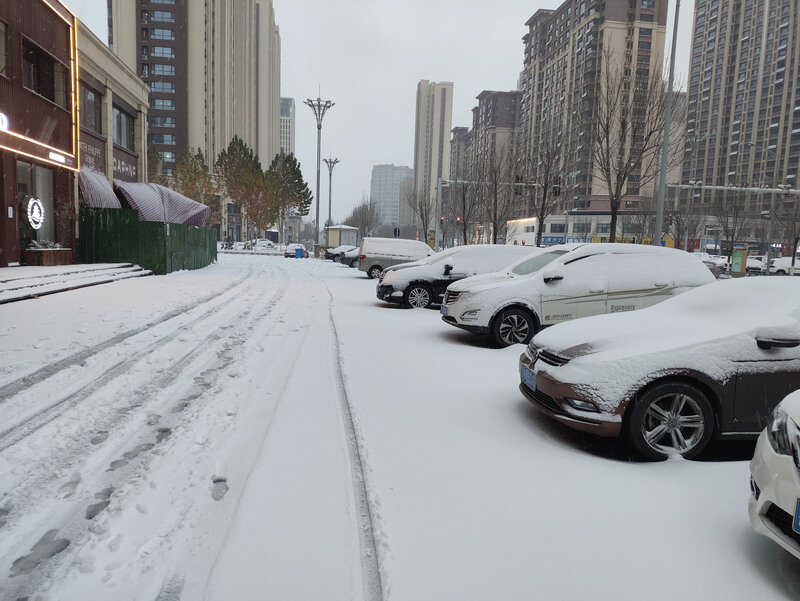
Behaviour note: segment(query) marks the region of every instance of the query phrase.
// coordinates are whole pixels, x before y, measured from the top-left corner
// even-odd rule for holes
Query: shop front
[[[78,111],[75,74],[77,20],[64,6],[54,0],[8,0],[0,4],[0,43],[4,43],[6,52],[0,55],[0,203],[2,207],[0,234],[0,266],[29,262],[42,264],[42,254],[49,252],[48,264],[56,257],[58,262],[71,262],[76,220],[73,185],[78,166],[78,132],[76,126]]]

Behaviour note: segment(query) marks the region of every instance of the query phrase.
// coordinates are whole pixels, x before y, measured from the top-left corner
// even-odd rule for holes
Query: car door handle
[[[669,284],[665,282],[664,283],[658,282],[657,282],[654,285],[659,288],[665,287]]]
[[[604,291],[606,290],[600,289],[593,289],[595,290],[590,289],[589,292],[593,294],[598,294],[606,292]]]

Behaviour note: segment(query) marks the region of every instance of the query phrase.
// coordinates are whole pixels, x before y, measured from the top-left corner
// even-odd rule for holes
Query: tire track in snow
[[[382,580],[374,531],[374,520],[364,473],[362,454],[352,415],[352,408],[347,391],[342,360],[342,347],[333,312],[333,295],[327,283],[316,275],[310,274],[323,283],[330,297],[329,320],[333,341],[333,351],[335,355],[333,366],[337,387],[337,395],[342,415],[348,451],[357,521],[357,528],[361,554],[361,566],[364,597],[365,601],[382,601],[384,592],[384,584]]]
[[[236,280],[228,287],[217,293],[210,294],[194,302],[170,311],[161,317],[140,327],[125,331],[101,343],[47,365],[27,375],[2,385],[2,395],[0,395],[0,403],[33,386],[53,376],[67,368],[84,363],[88,359],[100,353],[109,348],[205,304],[209,303],[222,296],[229,293],[251,277],[253,270],[253,266],[249,264],[246,273],[240,278]]]
[[[0,430],[0,452],[14,445],[90,396],[118,377],[124,374],[145,357],[171,342],[186,328],[197,325],[220,311],[220,306],[215,305],[187,322],[182,324],[162,337],[137,350],[120,353],[124,358],[98,375],[75,391],[53,401],[20,421]],[[202,347],[210,340],[217,330],[216,330],[193,348],[191,353]],[[137,334],[153,328],[168,320],[159,320],[154,323],[141,329]],[[252,285],[252,280],[244,285],[244,290],[236,291],[236,295],[245,293]],[[48,377],[56,377],[61,371],[59,371]],[[4,398],[4,402],[10,401],[13,397]],[[110,345],[101,350],[107,350],[114,345]],[[253,272],[250,267],[247,278]],[[285,292],[285,283],[280,293]],[[44,377],[39,383],[50,378]],[[225,292],[211,298],[222,296]],[[257,298],[252,304],[260,302]],[[127,336],[118,342],[124,342]],[[232,288],[225,291],[230,293]]]

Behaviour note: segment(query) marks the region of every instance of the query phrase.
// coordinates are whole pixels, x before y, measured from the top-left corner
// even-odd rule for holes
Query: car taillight
[[[360,255],[359,260],[363,260],[366,259],[366,255]]]

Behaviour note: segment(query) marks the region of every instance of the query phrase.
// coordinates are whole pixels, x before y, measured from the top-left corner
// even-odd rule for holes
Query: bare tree
[[[436,198],[426,190],[418,189],[413,184],[406,187],[405,200],[412,212],[418,224],[424,233],[424,239],[427,240],[428,236],[428,232],[432,229],[435,216],[436,206]]]
[[[646,78],[632,76],[630,68],[624,68],[607,50],[603,55],[601,75],[593,97],[587,99],[590,116],[585,124],[586,130],[591,132],[591,153],[596,173],[607,189],[611,214],[610,241],[615,242],[617,222],[623,196],[629,194],[632,188],[637,191],[655,180],[663,138],[666,101],[666,92],[660,69],[656,69]],[[671,136],[670,143],[677,145],[677,141]]]
[[[716,224],[720,230],[722,240],[727,241],[727,256],[732,258],[734,244],[740,241],[750,226],[751,214],[748,198],[741,192],[730,190],[724,191],[712,191],[713,197],[711,205],[711,213]]]
[[[536,245],[540,247],[545,220],[553,214],[560,199],[561,190],[566,182],[569,167],[563,149],[560,136],[551,129],[538,138],[538,148],[535,155],[527,158],[523,170],[527,183],[537,184],[532,186],[527,186],[525,192],[538,220],[539,225],[536,238]]]
[[[784,194],[779,197],[776,208],[775,215],[777,219],[783,228],[789,245],[792,258],[791,266],[794,268],[797,251],[797,247],[800,242],[800,199],[796,196],[792,196]]]
[[[468,244],[472,242],[473,232],[480,218],[479,186],[477,182],[478,178],[473,165],[469,164],[462,169],[461,180],[454,183],[450,188],[452,195],[452,202],[450,206],[462,244]]]
[[[358,228],[362,237],[369,236],[375,229],[381,225],[380,214],[375,203],[370,201],[364,194],[361,201],[354,208],[349,216],[344,220],[344,224]]]
[[[492,243],[496,244],[504,231],[508,220],[512,218],[514,209],[516,168],[513,152],[507,148],[501,148],[495,151],[490,151],[483,163],[479,168],[479,176],[477,180],[480,190],[479,199],[480,197],[485,221],[491,228]]]

